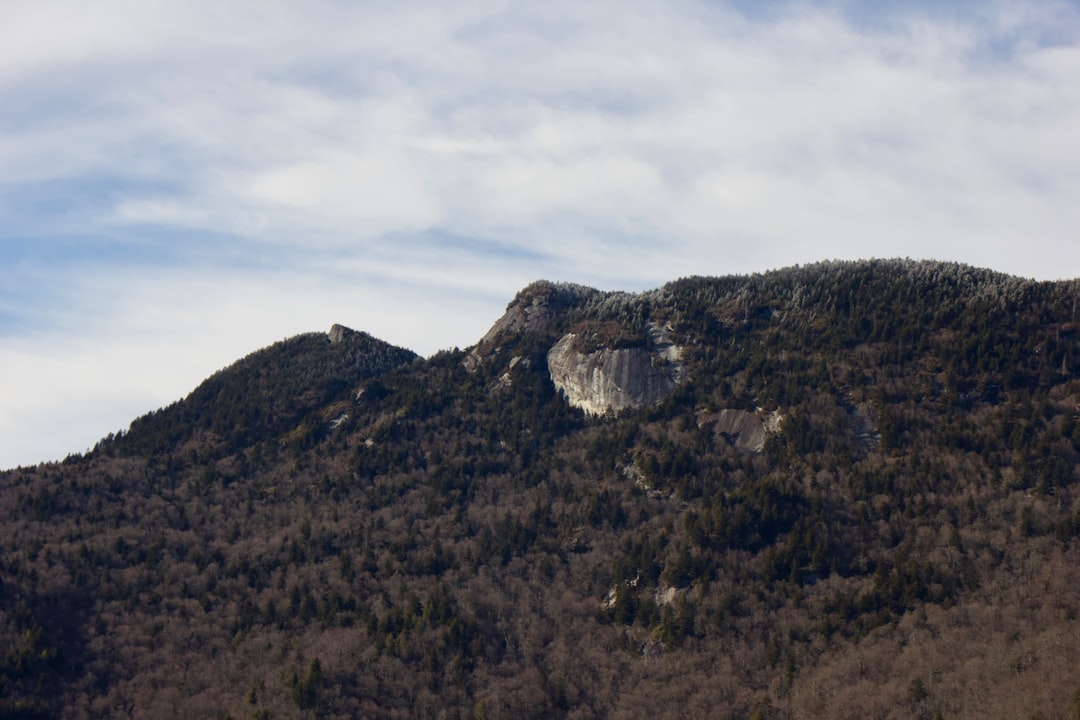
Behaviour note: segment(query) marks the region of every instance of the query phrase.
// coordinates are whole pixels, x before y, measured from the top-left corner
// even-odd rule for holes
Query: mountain
[[[1036,282],[957,264],[900,260],[819,263],[746,276],[685,278],[637,295],[539,281],[522,290],[476,346],[424,358],[340,326],[276,343],[209,378],[182,401],[143,417],[84,456],[0,475],[0,718],[277,718],[298,717],[567,718],[1080,717],[1080,467],[1080,282]]]

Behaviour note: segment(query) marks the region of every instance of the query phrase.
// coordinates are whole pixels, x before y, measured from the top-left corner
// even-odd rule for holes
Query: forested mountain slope
[[[258,352],[211,378],[182,402],[138,420],[84,457],[0,474],[0,718],[79,717],[798,718],[1080,718],[1080,487],[1079,282],[1038,283],[960,265],[896,260],[817,264],[749,276],[682,279],[645,294],[612,293],[542,282],[525,287],[478,345],[423,360],[357,332],[303,335]]]

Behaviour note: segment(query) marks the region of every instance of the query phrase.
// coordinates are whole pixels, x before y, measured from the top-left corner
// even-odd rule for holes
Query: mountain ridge
[[[758,273],[717,277],[691,276],[672,281],[658,288],[635,293],[620,291],[603,291],[575,283],[535,280],[518,292],[508,305],[504,313],[474,345],[468,347],[467,367],[472,367],[484,354],[497,355],[503,348],[497,343],[501,338],[516,342],[523,336],[541,333],[558,317],[570,314],[584,305],[584,312],[597,312],[606,319],[619,315],[628,305],[639,303],[649,306],[676,288],[701,283],[745,282],[749,288],[757,281],[765,281],[770,278],[794,278],[789,301],[800,309],[808,301],[802,294],[824,273],[832,271],[877,272],[896,272],[902,269],[916,274],[952,277],[954,283],[967,282],[976,288],[975,298],[987,294],[1000,296],[1029,285],[1042,286],[1075,283],[1080,281],[1036,281],[959,263],[906,259],[847,261],[824,261]],[[406,353],[409,360],[420,359],[415,353],[395,347],[366,333],[335,323],[326,334],[332,344],[347,338],[360,338],[391,350]],[[592,349],[616,349],[621,344],[639,344],[646,343],[642,336],[633,337],[634,329],[628,334],[624,330],[619,338],[602,338]],[[742,311],[746,322],[751,312],[772,314],[772,309],[763,307],[751,309],[748,304]],[[739,311],[729,303],[748,302],[749,292],[743,291],[744,298],[729,299],[728,311]],[[208,381],[249,359],[250,356],[211,376]],[[392,361],[385,367],[373,368],[371,372],[376,375],[394,366]],[[579,338],[576,344],[578,350],[589,350]],[[290,340],[307,336],[318,337],[321,333],[305,333]],[[1080,317],[1074,310],[1072,323],[1080,322]],[[1066,330],[1071,334],[1079,328],[1070,325]],[[641,325],[639,310],[635,323]],[[269,349],[265,348],[251,354],[256,355]]]

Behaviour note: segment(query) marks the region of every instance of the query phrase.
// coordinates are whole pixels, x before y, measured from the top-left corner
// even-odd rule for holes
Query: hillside
[[[523,289],[477,345],[425,359],[340,327],[279,342],[212,376],[183,401],[145,416],[83,457],[0,474],[0,718],[288,718],[292,717],[457,718],[1075,718],[1080,717],[1080,468],[1080,282],[1040,283],[955,264],[894,260],[823,263],[746,276],[680,279],[646,294],[612,293],[541,281]]]

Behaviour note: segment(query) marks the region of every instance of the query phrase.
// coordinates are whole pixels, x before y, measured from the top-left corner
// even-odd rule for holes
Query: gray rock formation
[[[732,409],[722,409],[715,413],[709,412],[700,413],[698,417],[698,427],[711,427],[715,435],[733,446],[761,453],[770,434],[779,432],[782,421],[782,417],[778,411],[768,413],[759,409],[755,411]]]
[[[355,334],[356,331],[339,324],[333,324],[328,333],[329,340],[333,343],[337,343],[340,342],[350,335]]]
[[[547,353],[549,376],[571,405],[583,409],[587,414],[596,415],[636,408],[660,402],[674,391],[681,375],[681,365],[643,347],[605,348],[589,352],[580,351],[577,334],[571,333],[564,336]],[[678,352],[666,346],[664,351],[668,357],[678,357]]]
[[[513,349],[527,336],[547,344],[555,337],[569,330],[547,353],[547,369],[553,382],[571,404],[595,416],[640,407],[658,402],[669,396],[683,379],[682,346],[676,344],[671,325],[650,322],[644,327],[625,321],[626,316],[636,308],[640,317],[640,296],[623,293],[605,293],[581,285],[536,281],[520,291],[500,318],[462,361],[470,373],[487,364],[507,367],[493,388],[498,390],[512,384],[514,369],[522,359]],[[567,316],[578,311],[577,323],[571,326]],[[527,370],[530,366],[527,361],[521,364]]]
[[[576,284],[536,281],[520,291],[508,306],[502,317],[494,324],[470,353],[465,362],[466,368],[473,372],[480,363],[498,354],[506,343],[511,343],[527,333],[544,330],[562,312],[587,298],[598,294],[597,290]]]

